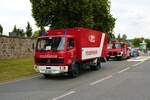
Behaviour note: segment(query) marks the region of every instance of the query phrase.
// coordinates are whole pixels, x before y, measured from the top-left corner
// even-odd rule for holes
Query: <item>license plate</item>
[[[42,73],[50,73],[51,71],[50,70],[42,69],[39,71]]]

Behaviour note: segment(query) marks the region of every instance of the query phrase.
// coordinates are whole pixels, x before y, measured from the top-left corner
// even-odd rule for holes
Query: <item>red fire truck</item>
[[[128,43],[124,42],[111,42],[110,45],[109,43],[107,48],[108,48],[107,56],[107,60],[111,59],[115,59],[114,58],[118,60],[120,60],[130,58],[131,52],[131,51],[128,46]]]
[[[43,36],[38,38],[36,46],[35,55],[35,69],[46,77],[50,75],[60,74],[65,73],[72,77],[77,77],[79,74],[80,70],[87,67],[93,69],[93,70],[97,70],[101,68],[101,62],[106,58],[107,54],[107,38],[108,34],[97,31],[92,30],[85,28],[69,28],[67,29],[58,29],[50,30],[47,32],[47,36]]]

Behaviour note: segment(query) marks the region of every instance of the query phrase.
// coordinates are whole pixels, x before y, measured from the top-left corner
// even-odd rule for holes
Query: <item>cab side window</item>
[[[68,49],[70,49],[74,48],[74,39],[73,38],[69,38],[68,41]]]

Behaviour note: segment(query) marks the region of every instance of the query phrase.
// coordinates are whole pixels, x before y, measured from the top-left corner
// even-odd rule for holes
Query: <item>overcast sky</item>
[[[29,21],[34,29],[35,31],[36,27],[35,22],[31,15],[31,5],[29,0],[0,0],[0,24],[3,26],[4,30],[4,34],[8,34],[8,32],[12,31],[12,30],[15,24],[18,28],[22,28],[25,29],[26,26],[28,21]]]
[[[141,37],[150,38],[150,8],[149,3],[150,5],[150,0],[111,0],[111,14],[117,19],[115,28],[114,30],[116,35],[121,34],[125,34],[129,37],[127,38]],[[4,30],[4,34],[9,34],[7,33],[13,30],[14,25],[17,25],[17,27],[25,29],[27,22],[29,21],[34,29],[35,30],[37,29],[35,25],[35,23],[31,15],[31,5],[29,1],[30,0],[0,0],[0,24],[3,26]]]
[[[117,19],[116,24],[115,30],[114,28],[116,34],[120,33],[123,34],[127,34],[128,38],[141,37],[150,38],[150,0],[111,0],[111,12],[113,16]]]

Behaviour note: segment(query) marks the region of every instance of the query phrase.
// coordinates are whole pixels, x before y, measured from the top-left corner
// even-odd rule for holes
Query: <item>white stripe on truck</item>
[[[100,46],[98,47],[94,47],[82,48],[82,60],[94,58],[102,56],[102,52],[104,44],[105,38],[105,33],[102,33],[102,37],[100,42]]]
[[[100,51],[100,56],[102,56],[102,52],[104,44],[105,38],[105,33],[103,33],[102,36],[100,44],[99,53]]]

